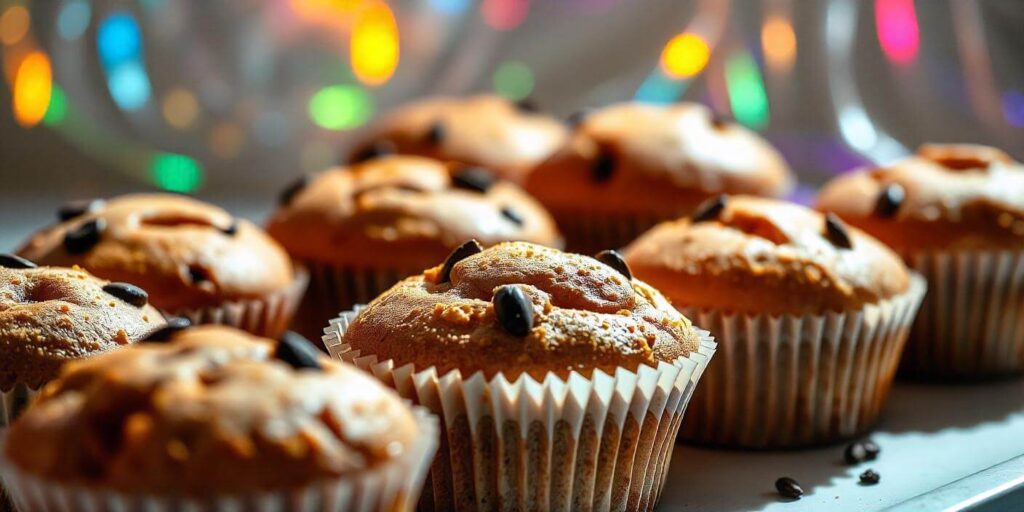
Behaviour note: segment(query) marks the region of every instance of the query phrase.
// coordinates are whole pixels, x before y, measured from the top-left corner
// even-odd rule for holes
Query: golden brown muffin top
[[[860,170],[836,178],[823,189],[817,204],[818,209],[833,212],[882,240],[903,254],[921,250],[993,249],[1024,249],[1024,166],[996,148],[973,145],[944,145],[930,144],[920,147],[916,155],[886,166]]]
[[[92,207],[61,215],[68,219],[34,234],[19,250],[19,254],[41,264],[65,266],[78,265],[103,278],[134,283],[149,291],[153,305],[163,310],[204,307],[232,300],[256,298],[281,290],[293,281],[292,263],[284,250],[258,227],[246,220],[234,218],[223,209],[184,196],[165,194],[136,194],[95,202]]]
[[[37,388],[57,375],[59,368],[67,361],[85,357],[136,341],[164,324],[162,315],[146,302],[146,293],[134,286],[99,279],[78,268],[36,267],[32,263],[10,255],[0,255],[0,390],[10,390],[17,382]]]
[[[420,434],[411,410],[397,395],[363,372],[320,356],[306,342],[283,357],[281,345],[223,326],[202,326],[178,332],[162,342],[146,342],[68,365],[11,428],[6,446],[8,458],[21,469],[47,479],[120,491],[197,496],[295,488],[320,480],[369,470],[401,456]],[[316,369],[295,361],[313,361]]]
[[[331,264],[364,267],[396,267],[417,271],[434,264],[467,239],[474,238],[487,245],[510,240],[520,240],[556,246],[562,243],[553,221],[544,209],[512,183],[494,180],[489,173],[477,168],[452,167],[432,159],[408,156],[389,156],[373,159],[345,168],[333,169],[320,174],[302,188],[290,191],[282,198],[285,203],[272,215],[267,230],[296,258]]]
[[[525,189],[553,211],[584,211],[654,215],[678,215],[688,213],[705,199],[723,193],[780,197],[790,190],[793,180],[786,163],[775,149],[756,134],[738,125],[717,120],[706,107],[691,102],[665,106],[630,102],[613,105],[596,111],[583,118],[565,146],[527,175]]]
[[[715,309],[747,314],[798,315],[853,310],[891,298],[909,289],[909,272],[898,256],[875,239],[854,228],[805,207],[776,200],[750,197],[723,197],[720,201],[710,200],[693,217],[659,224],[626,248],[625,257],[636,275],[658,287],[676,306]]]
[[[537,112],[526,103],[513,103],[501,97],[490,95],[480,95],[466,98],[444,97],[430,98],[401,106],[385,115],[371,127],[365,140],[356,146],[352,161],[359,161],[368,155],[383,152],[424,156],[469,165],[486,167],[505,179],[519,182],[525,172],[555,151],[565,141],[567,130],[561,122]]]
[[[698,336],[690,321],[675,310],[658,291],[593,258],[522,242],[503,243],[482,251],[470,241],[443,264],[401,282],[369,304],[357,315],[344,334],[343,342],[364,354],[375,354],[379,360],[394,359],[398,366],[413,363],[418,371],[433,366],[442,374],[457,369],[466,377],[481,370],[488,378],[501,371],[510,381],[525,372],[540,380],[550,371],[564,378],[573,370],[588,376],[597,368],[612,374],[618,366],[634,371],[641,365],[657,366],[659,361],[671,362],[698,349]]]

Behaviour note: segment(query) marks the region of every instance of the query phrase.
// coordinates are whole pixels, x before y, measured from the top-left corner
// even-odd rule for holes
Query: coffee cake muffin
[[[354,367],[330,361],[299,336],[287,336],[277,343],[228,327],[211,325],[164,333],[144,343],[71,364],[43,389],[38,399],[11,428],[4,443],[4,481],[23,510],[258,510],[302,511],[411,510],[437,443],[437,420],[419,408],[413,410],[394,393]]]
[[[714,341],[673,308],[655,289],[633,278],[617,252],[604,252],[596,259],[527,243],[503,243],[487,249],[470,240],[437,266],[401,282],[359,311],[346,313],[334,322],[325,339],[331,355],[367,369],[410,399],[428,407],[444,418],[442,441],[420,508],[438,510],[544,509],[559,510],[649,510],[655,507],[667,469],[675,435],[690,395],[714,350]]]
[[[627,247],[625,257],[636,276],[659,288],[679,310],[716,334],[721,354],[695,396],[682,436],[706,444],[751,448],[788,448],[833,442],[858,435],[874,425],[885,403],[911,323],[926,288],[921,278],[909,272],[898,256],[878,241],[837,219],[798,205],[765,198],[720,196],[705,203],[692,217],[660,224]]]
[[[58,213],[60,222],[33,235],[21,247],[18,254],[41,264],[65,266],[78,265],[102,278],[135,283],[150,293],[150,301],[166,315],[188,317],[194,324],[211,323],[232,325],[257,334],[276,336],[287,326],[305,287],[307,276],[304,270],[294,268],[285,251],[259,228],[246,220],[235,218],[220,208],[183,196],[167,194],[137,194],[65,205]]]
[[[547,157],[563,144],[568,131],[562,123],[537,111],[530,102],[514,103],[498,96],[481,95],[465,98],[443,97],[426,99],[401,106],[383,116],[370,127],[364,140],[357,144],[349,163],[362,161],[369,158],[392,153],[423,156],[469,166],[479,166],[492,170],[498,177],[515,182],[521,182],[524,173]]]
[[[0,253],[0,386],[3,409],[0,413],[1,426],[6,426],[15,418],[41,386],[56,376],[61,366],[68,361],[84,358],[137,341],[152,331],[164,325],[164,317],[148,303],[147,292],[129,283],[103,281],[78,268],[40,267],[25,258]]]
[[[859,170],[837,178],[823,188],[817,206],[874,235],[897,251],[911,267],[926,276],[930,290],[911,334],[901,369],[905,374],[926,378],[984,378],[1024,372],[1024,166],[996,148],[970,145],[929,145],[922,146],[915,155],[885,166]]]
[[[636,103],[623,103],[596,110],[580,118],[565,146],[527,175],[524,187],[552,213],[565,236],[569,250],[591,253],[601,249],[623,247],[655,223],[691,213],[702,201],[722,193],[780,197],[788,193],[794,181],[786,163],[775,149],[756,134],[739,125],[718,119],[704,105],[681,103],[667,106]]]
[[[313,276],[297,327],[305,334],[318,339],[329,320],[355,304],[368,302],[404,277],[415,274],[443,259],[466,239],[475,238],[486,246],[505,241],[519,240],[559,247],[562,242],[552,220],[545,210],[513,184],[499,180],[482,168],[453,166],[427,158],[408,156],[392,156],[372,159],[346,168],[336,168],[298,182],[282,193],[281,204],[268,223],[268,232],[283,245],[292,256],[310,269]]]

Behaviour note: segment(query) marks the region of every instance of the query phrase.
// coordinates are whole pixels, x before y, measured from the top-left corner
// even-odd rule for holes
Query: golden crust
[[[660,224],[626,248],[625,256],[635,275],[657,287],[677,306],[691,306],[750,314],[797,315],[854,310],[898,295],[909,288],[909,273],[899,258],[878,241],[854,228],[846,228],[853,248],[840,248],[825,236],[825,220],[822,214],[798,205],[775,200],[749,197],[730,197],[716,219],[695,223],[685,219]]]
[[[689,213],[704,199],[722,193],[745,194],[778,197],[788,193],[793,181],[790,171],[779,153],[756,134],[738,125],[713,122],[709,109],[698,104],[686,103],[663,106],[635,103],[622,103],[601,109],[588,116],[579,124],[566,145],[527,176],[524,187],[554,213],[582,211],[610,214],[652,215],[673,217]],[[605,182],[595,178],[595,162],[602,158],[610,158],[611,171]]]
[[[110,295],[102,289],[109,281],[99,279],[80,269],[40,267],[29,269],[14,269],[0,268],[0,373],[0,389],[8,390],[18,383],[37,388],[54,377],[65,362],[89,356],[136,341],[165,323],[161,314],[149,304],[139,308]]]
[[[11,428],[6,446],[8,458],[22,469],[45,478],[127,492],[199,496],[294,488],[323,479],[363,471],[399,457],[419,434],[412,412],[395,393],[355,368],[322,359],[323,371],[293,368],[272,358],[273,342],[221,326],[204,326],[182,331],[166,343],[143,343],[68,365]]]
[[[817,209],[831,211],[882,240],[902,254],[931,250],[1024,249],[1024,166],[996,148],[970,145],[923,145],[916,155],[889,165],[871,169],[864,169],[836,178],[824,187],[817,203]],[[883,189],[896,183],[903,189],[905,196],[899,208],[892,215],[880,215],[875,208]]]
[[[522,240],[559,247],[562,242],[550,216],[531,198],[514,185],[499,180],[485,192],[453,188],[451,173],[457,171],[438,161],[420,157],[394,156],[374,159],[346,168],[333,169],[320,174],[287,204],[274,213],[268,223],[268,231],[296,258],[329,264],[376,268],[389,267],[421,269],[434,264],[466,240],[475,238],[486,246],[509,240]],[[518,219],[512,219],[501,211],[509,208]]]
[[[441,374],[457,369],[465,376],[481,371],[489,377],[501,371],[510,380],[525,372],[540,380],[550,371],[564,378],[573,370],[589,376],[596,368],[612,373],[620,366],[634,371],[640,364],[655,366],[661,361],[672,361],[697,349],[698,337],[690,321],[673,309],[658,291],[637,280],[630,281],[610,267],[588,257],[526,243],[503,243],[455,263],[450,282],[437,284],[438,267],[405,280],[380,296],[358,315],[345,333],[344,342],[365,354],[375,354],[380,359],[394,359],[398,365],[413,363],[418,370],[434,366]],[[493,292],[502,285],[517,285],[532,302],[536,314],[532,329],[524,338],[511,335],[498,325],[492,303]]]
[[[102,278],[133,283],[147,290],[154,306],[164,310],[205,307],[228,301],[263,297],[289,286],[294,278],[292,263],[284,250],[258,227],[244,219],[233,219],[229,213],[219,208],[187,197],[168,194],[138,194],[118,197],[107,201],[103,207],[45,229],[32,236],[19,250],[19,254],[40,264],[65,266],[78,265]],[[98,242],[89,250],[80,254],[69,254],[63,243],[67,232],[93,219],[102,219],[107,223]],[[234,224],[238,231],[233,234],[224,233]]]

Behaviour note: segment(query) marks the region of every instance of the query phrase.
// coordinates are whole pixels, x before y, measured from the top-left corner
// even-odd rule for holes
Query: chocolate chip
[[[608,181],[612,176],[616,164],[615,157],[611,154],[607,152],[602,152],[594,161],[592,165],[592,175],[594,180],[600,183]]]
[[[830,212],[825,215],[825,236],[833,245],[842,249],[852,249],[852,241],[849,235],[846,225],[833,213]]]
[[[798,482],[789,477],[781,477],[776,480],[775,486],[778,493],[785,498],[796,499],[800,498],[804,493],[804,491]]]
[[[194,284],[198,284],[210,280],[209,274],[206,269],[198,265],[193,264],[189,266],[188,273],[190,281]]]
[[[567,117],[566,121],[569,126],[574,128],[578,126],[588,117],[593,113],[593,109],[585,108],[584,109],[578,110],[572,113]]]
[[[141,288],[130,283],[118,282],[113,282],[102,287],[103,291],[118,298],[127,303],[139,308],[141,308],[148,303],[148,293]]]
[[[501,210],[501,214],[507,219],[518,226],[522,226],[524,223],[524,219],[515,211],[509,207],[503,207]]]
[[[73,254],[80,254],[88,251],[99,241],[106,226],[106,220],[99,218],[95,218],[82,223],[66,232],[63,243],[67,252]]]
[[[523,337],[530,333],[533,327],[534,313],[533,304],[518,286],[506,285],[498,289],[492,300],[498,322],[505,331],[514,336]]]
[[[727,204],[728,195],[722,194],[704,201],[697,208],[691,216],[691,223],[697,223],[709,221],[717,219]]]
[[[314,369],[318,370],[322,369],[319,359],[319,351],[306,338],[292,331],[286,331],[282,336],[278,342],[274,354],[275,358],[284,362],[296,369]]]
[[[394,143],[388,140],[379,140],[361,149],[350,157],[350,163],[358,163],[383,156],[394,154],[398,151]]]
[[[862,441],[856,441],[849,444],[844,451],[844,459],[847,464],[858,464],[868,460],[874,460],[880,452],[880,448],[873,441],[867,440]]]
[[[893,183],[886,186],[880,193],[877,200],[875,208],[875,214],[880,217],[885,218],[892,218],[897,214],[905,198],[905,190],[901,185]]]
[[[880,453],[880,447],[876,443],[871,440],[864,440],[862,443],[866,452],[868,460],[875,460]]]
[[[309,185],[312,180],[312,176],[308,175],[303,175],[292,182],[283,189],[279,196],[279,204],[285,206],[289,205],[298,194]]]
[[[38,265],[31,261],[16,255],[5,253],[0,253],[0,267],[11,269],[26,269],[37,268]]]
[[[632,279],[631,271],[620,253],[614,250],[603,250],[595,255],[595,259],[614,269],[629,280]]]
[[[444,124],[440,121],[436,121],[430,125],[425,135],[425,140],[431,144],[439,144],[443,142],[446,132]]]
[[[715,111],[711,111],[709,120],[710,124],[717,130],[720,130],[726,128],[730,122],[729,118]]]
[[[86,213],[93,212],[99,210],[106,203],[101,199],[85,199],[67,202],[58,209],[58,217],[60,221],[66,221],[80,216]]]
[[[529,113],[536,113],[540,111],[539,106],[532,100],[528,98],[524,98],[515,102],[515,106],[520,112]]]
[[[874,485],[880,482],[880,474],[872,469],[868,469],[859,475],[859,479],[861,484],[870,485]]]
[[[225,228],[221,230],[225,235],[230,236],[235,236],[238,231],[238,221],[233,219],[231,223]]]
[[[191,326],[191,322],[187,318],[181,317],[170,317],[165,320],[167,324],[149,333],[141,342],[161,343],[168,341],[179,332]]]
[[[490,171],[481,167],[464,167],[456,172],[452,178],[452,183],[454,187],[486,193],[493,185],[497,180]]]
[[[449,282],[451,272],[455,264],[468,257],[483,251],[482,246],[475,240],[469,240],[451,252],[443,266],[437,281],[438,284]]]

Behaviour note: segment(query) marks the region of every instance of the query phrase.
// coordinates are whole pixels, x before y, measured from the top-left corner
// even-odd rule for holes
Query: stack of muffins
[[[31,236],[16,254],[0,254],[0,374],[7,431],[0,459],[6,489],[24,510],[412,510],[652,510],[664,487],[675,439],[725,447],[788,448],[831,443],[863,434],[878,421],[898,368],[915,377],[982,378],[1024,371],[1024,167],[996,149],[976,146],[926,146],[908,160],[843,176],[824,188],[817,211],[783,201],[795,180],[777,151],[756,135],[693,104],[660,106],[626,103],[580,113],[564,124],[526,104],[482,96],[426,100],[393,110],[368,130],[345,165],[297,180],[283,191],[265,231],[214,206],[180,196],[137,195],[67,204],[57,212],[60,222]],[[322,342],[327,358],[288,326]]]

